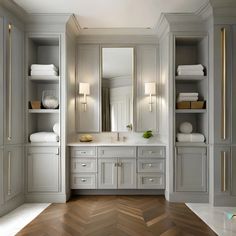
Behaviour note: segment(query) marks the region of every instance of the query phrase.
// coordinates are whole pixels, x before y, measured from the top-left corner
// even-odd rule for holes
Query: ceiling
[[[82,28],[155,28],[161,13],[190,13],[198,10],[210,0],[49,0],[13,0],[16,3],[29,13],[73,13],[77,15],[79,23]]]
[[[102,78],[110,78],[123,77],[132,75],[133,65],[133,48],[103,48],[102,53]]]

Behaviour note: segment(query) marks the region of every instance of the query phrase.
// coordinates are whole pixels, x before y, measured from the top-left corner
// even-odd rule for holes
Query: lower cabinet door
[[[4,153],[4,189],[5,201],[7,201],[15,197],[21,193],[23,192],[23,180],[24,182],[23,175],[23,148],[19,146],[6,146]]]
[[[236,147],[234,147],[236,146],[232,147],[232,162],[231,164],[232,168],[231,172],[232,170],[232,182],[231,186],[232,186],[231,190],[231,194],[235,197],[236,197]],[[235,33],[236,35],[236,32]]]
[[[197,147],[178,147],[177,152],[175,158],[175,185],[176,191],[185,192],[207,192],[207,173],[208,173],[207,169],[208,165],[207,156],[207,148]]]
[[[4,156],[3,151],[3,150],[4,149],[0,148],[0,205],[2,205],[4,201],[4,197],[3,182],[3,169],[4,171],[3,164],[3,154]]]
[[[102,158],[98,160],[98,188],[101,189],[116,189],[117,187],[117,158]]]
[[[118,170],[118,188],[121,189],[136,189],[136,159],[132,158],[133,159],[122,158],[118,158],[118,164],[117,162]]]
[[[27,165],[28,173],[27,177],[28,185],[28,192],[57,192],[61,189],[59,189],[60,183],[59,185],[60,179],[60,157],[58,148],[50,148],[47,154],[47,148],[43,148],[40,152],[40,148],[33,150],[36,152],[29,152],[28,155]]]

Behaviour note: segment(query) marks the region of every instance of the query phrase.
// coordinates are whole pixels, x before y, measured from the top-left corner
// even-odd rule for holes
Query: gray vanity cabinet
[[[27,172],[28,188],[28,192],[59,192],[60,188],[60,155],[58,147],[33,147],[28,149],[27,162]]]
[[[203,147],[178,147],[177,152],[175,158],[175,187],[177,192],[206,192],[208,187],[207,182],[207,168],[208,164],[207,155],[207,148]]]
[[[4,112],[5,116],[5,120],[4,124],[5,130],[5,144],[23,144],[23,64],[24,34],[15,24],[11,24],[9,20],[5,26],[6,38],[6,61],[5,66],[6,70],[5,77],[5,108]]]
[[[98,188],[101,189],[117,189],[118,184],[117,179],[117,158],[102,158],[98,160]]]
[[[23,148],[20,146],[9,146],[5,148],[4,153],[4,200],[7,201],[15,197],[21,193],[23,192],[23,163]]]

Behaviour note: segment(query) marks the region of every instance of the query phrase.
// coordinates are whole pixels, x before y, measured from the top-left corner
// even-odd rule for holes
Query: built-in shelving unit
[[[193,133],[202,133],[205,137],[205,143],[180,143],[176,142],[176,147],[177,145],[186,146],[200,146],[208,144],[208,38],[206,35],[198,36],[194,36],[191,35],[187,36],[175,36],[175,65],[174,86],[175,90],[174,103],[176,105],[178,93],[199,93],[199,100],[205,101],[204,109],[180,109],[174,108],[175,116],[174,120],[175,132],[176,135],[179,131],[179,126],[181,123],[186,121],[191,123],[193,126]],[[204,76],[191,75],[187,75],[181,76],[177,75],[177,69],[179,65],[194,65],[197,64],[202,64],[204,67]]]
[[[60,122],[60,37],[56,35],[37,35],[29,35],[27,39],[27,46],[26,77],[26,105],[27,109],[26,114],[26,137],[28,143],[29,137],[32,133],[39,132],[53,132],[53,125],[58,122]],[[33,101],[42,101],[42,96],[44,90],[51,90],[55,91],[55,93],[59,100],[59,109],[44,109],[42,106],[42,109],[32,109],[30,102]],[[58,76],[49,76],[45,75],[35,76],[31,76],[30,69],[32,64],[54,64],[59,70]],[[45,146],[44,144],[40,143],[39,146]],[[58,142],[53,144],[58,145]]]

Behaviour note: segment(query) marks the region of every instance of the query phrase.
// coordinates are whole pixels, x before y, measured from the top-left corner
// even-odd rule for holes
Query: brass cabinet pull
[[[11,195],[11,152],[8,152],[8,182],[7,180],[8,186],[8,193],[7,191],[8,196]]]
[[[8,27],[8,132],[7,136],[8,135],[7,139],[10,141],[12,138],[12,24],[9,24]]]
[[[222,192],[226,192],[227,190],[227,153],[226,151],[222,151],[221,154],[221,190]]]
[[[221,138],[224,140],[226,140],[227,136],[227,130],[226,132],[227,127],[226,120],[227,120],[226,101],[226,96],[227,90],[226,92],[227,82],[227,75],[226,62],[227,64],[226,57],[227,57],[226,52],[226,30],[227,29],[223,28],[221,30],[221,69],[222,73],[221,82]]]

